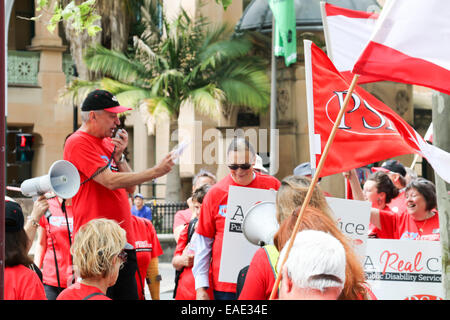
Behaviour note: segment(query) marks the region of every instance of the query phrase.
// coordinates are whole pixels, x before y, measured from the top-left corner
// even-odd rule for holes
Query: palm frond
[[[151,97],[153,98],[144,99],[142,102],[146,104],[150,114],[151,114],[155,117],[163,115],[167,115],[167,116],[171,117],[174,115],[173,111],[171,107],[172,102],[170,98],[166,97]]]
[[[151,91],[153,96],[162,95],[169,95],[170,93],[179,92],[179,88],[182,86],[183,80],[184,75],[179,70],[173,69],[168,69],[170,70],[165,70],[159,75],[152,80],[151,85]]]
[[[261,111],[266,111],[270,100],[270,82],[266,72],[255,68],[247,64],[239,65],[230,66],[227,73],[219,82],[218,86],[225,92],[228,102],[237,106],[245,106],[250,108],[256,112]]]
[[[83,80],[78,78],[74,78],[69,84],[64,87],[64,89],[59,92],[58,97],[58,103],[64,105],[70,105],[74,104],[80,106],[89,92],[101,86],[98,81],[91,81]]]
[[[221,104],[225,101],[225,95],[223,91],[212,84],[209,84],[205,86],[191,91],[189,95],[187,100],[193,104],[195,109],[201,113],[214,119],[218,117],[220,113],[220,108]]]
[[[124,83],[110,78],[105,77],[100,80],[100,84],[102,88],[108,91],[114,95],[116,95],[119,93],[126,91],[132,90],[137,87],[130,85]]]
[[[201,70],[204,70],[209,67],[214,68],[218,65],[227,61],[235,60],[248,54],[251,48],[251,43],[242,38],[238,40],[224,40],[211,44],[199,55],[199,59],[201,66]]]
[[[110,50],[101,46],[88,47],[84,59],[86,64],[91,71],[100,72],[106,75],[108,75],[120,81],[131,83],[140,77],[145,76],[146,71],[144,66],[136,60],[130,60],[126,55],[121,52]]]

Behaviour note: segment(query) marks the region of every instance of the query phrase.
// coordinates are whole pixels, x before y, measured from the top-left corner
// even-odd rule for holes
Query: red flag
[[[321,2],[321,11],[327,50],[328,55],[339,72],[350,82],[354,75],[351,71],[359,56],[367,44],[374,29],[378,17],[377,13],[353,10],[336,6],[325,2]],[[358,80],[359,84],[384,80],[384,77],[377,77],[361,75]]]
[[[434,0],[397,0],[387,2],[380,15],[369,42],[359,57],[353,69],[353,73],[364,75],[380,76],[387,80],[420,85],[432,88],[450,95],[450,42],[450,1]]]
[[[427,144],[423,138],[402,118],[380,101],[360,87],[356,86],[337,131],[321,172],[320,177],[326,176],[346,171],[400,155],[416,153],[426,158],[439,175],[446,181],[450,181],[450,154],[434,146]],[[325,53],[310,41],[305,40],[305,72],[306,80],[311,161],[312,168],[316,168],[338,114],[342,106],[349,84],[334,66]]]

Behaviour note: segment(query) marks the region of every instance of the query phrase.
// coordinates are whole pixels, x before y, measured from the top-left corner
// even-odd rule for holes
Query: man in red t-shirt
[[[122,130],[116,133],[116,137],[111,138],[120,123],[117,113],[122,113],[131,109],[120,105],[116,97],[104,90],[94,90],[87,96],[82,105],[81,112],[82,126],[67,139],[64,149],[64,159],[74,164],[80,173],[81,185],[79,191],[73,198],[74,232],[75,235],[81,226],[93,219],[100,218],[115,219],[127,233],[127,242],[132,245],[134,241],[131,223],[131,212],[127,193],[134,193],[135,186],[167,174],[173,168],[172,153],[167,154],[161,162],[154,167],[138,172],[132,172],[123,153],[128,144],[128,135],[126,131]],[[107,293],[113,299],[138,299],[136,284],[134,276],[136,271],[136,255],[135,250],[131,248],[128,252],[128,259],[120,273],[118,281]]]
[[[207,288],[212,286],[215,300],[231,300],[236,298],[236,284],[223,282],[219,281],[219,272],[222,249],[229,186],[244,186],[250,188],[271,189],[278,190],[280,183],[275,177],[268,175],[256,174],[253,169],[256,154],[253,147],[248,141],[242,138],[234,138],[231,143],[227,151],[227,163],[231,173],[221,180],[208,191],[203,202],[196,232],[198,235],[194,241],[195,252],[194,265],[192,270],[194,275],[197,294],[197,299],[201,300],[205,299],[209,299]],[[211,285],[209,282],[209,271],[211,267],[213,280]]]

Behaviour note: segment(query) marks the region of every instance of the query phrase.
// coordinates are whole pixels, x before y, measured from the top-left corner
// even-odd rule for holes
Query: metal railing
[[[152,209],[152,222],[158,234],[169,234],[173,233],[173,229],[174,217],[179,210],[183,210],[188,208],[187,202],[173,203],[160,203],[148,202],[144,204]]]

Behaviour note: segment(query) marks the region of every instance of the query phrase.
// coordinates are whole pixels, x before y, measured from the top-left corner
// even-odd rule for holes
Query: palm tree
[[[88,49],[85,56],[85,62],[90,70],[105,75],[101,81],[103,87],[115,94],[120,102],[135,106],[145,106],[153,117],[163,112],[170,116],[170,133],[177,132],[178,126],[177,122],[181,106],[185,103],[191,103],[197,111],[216,119],[224,106],[230,107],[249,107],[256,113],[268,110],[270,95],[270,84],[266,73],[267,65],[264,59],[250,55],[252,48],[251,41],[244,36],[234,38],[226,24],[214,27],[203,18],[191,19],[183,9],[174,20],[169,21],[164,17],[158,19],[158,15],[162,12],[160,2],[144,1],[145,5],[141,7],[142,22],[144,26],[143,34],[134,37],[134,50],[127,54],[97,46]],[[178,165],[167,178],[166,201],[179,201],[181,187]],[[176,137],[168,143],[171,149],[179,142]]]

